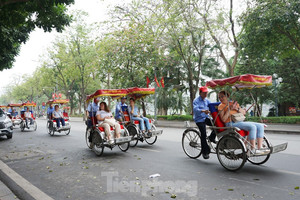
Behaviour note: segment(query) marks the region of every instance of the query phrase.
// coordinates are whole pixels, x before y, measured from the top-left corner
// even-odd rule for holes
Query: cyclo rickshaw
[[[287,143],[285,143],[273,146],[265,135],[263,139],[262,147],[270,151],[266,154],[258,155],[254,153],[256,148],[252,149],[250,143],[247,138],[248,132],[232,126],[230,127],[226,127],[219,116],[218,111],[218,106],[221,102],[216,102],[208,105],[212,119],[213,126],[209,127],[216,133],[217,137],[216,145],[211,142],[207,136],[207,142],[211,150],[211,152],[216,154],[221,165],[226,169],[230,171],[235,171],[242,168],[247,160],[251,163],[257,165],[263,164],[269,160],[271,154],[283,151],[287,148]],[[218,88],[222,88],[228,86],[232,86],[232,88],[236,90],[243,89],[248,89],[259,88],[271,85],[272,83],[272,76],[264,76],[247,74],[223,79],[217,79],[206,82],[206,86],[213,89]],[[188,127],[184,132],[182,138],[182,147],[186,155],[191,158],[198,158],[201,154],[201,138],[200,140],[201,133],[195,128]],[[250,95],[256,104],[255,100],[250,91]]]
[[[35,106],[36,108],[36,103],[32,101],[33,102],[29,102],[29,101],[27,102],[22,104],[21,107],[23,107],[23,110],[19,111],[21,112],[21,119],[20,128],[22,132],[26,129],[31,130],[32,130],[36,131],[37,129],[37,123],[35,119],[34,110]],[[27,127],[26,124],[26,120],[25,116],[26,108],[28,107],[31,113],[31,118],[33,119],[33,123],[30,123],[30,121],[27,122]]]
[[[22,119],[21,118],[19,114],[20,114],[21,106],[22,108],[22,103],[11,103],[10,105],[9,103],[7,107],[10,107],[12,111],[15,110],[17,111],[13,114],[13,112],[8,115],[9,117],[12,121],[14,127],[21,124]]]
[[[151,128],[151,136],[146,135],[142,134],[142,132],[139,126],[139,121],[133,120],[130,118],[130,114],[128,112],[128,106],[124,107],[123,105],[122,109],[123,113],[123,117],[124,123],[129,132],[129,133],[133,138],[134,139],[130,142],[130,146],[133,147],[137,145],[138,141],[142,142],[146,141],[147,144],[152,145],[157,141],[157,136],[161,135],[163,131],[164,130],[157,130],[155,125],[154,124],[154,120],[149,119],[149,121]],[[155,92],[155,88],[141,88],[136,87],[132,88],[128,88],[127,91],[127,96],[128,96],[136,100],[142,99],[148,95],[156,93]]]
[[[63,128],[62,125],[59,129],[57,126],[57,123],[55,119],[53,119],[52,114],[51,112],[49,116],[47,114],[47,132],[52,136],[54,136],[54,133],[57,132],[61,133],[65,133],[65,135],[69,135],[71,127],[71,125],[69,121],[69,116],[65,108],[63,111],[63,118],[65,122],[65,126]],[[62,106],[68,103],[69,103],[69,99],[51,99],[45,104],[49,106],[52,105],[53,105],[53,108],[56,105]]]
[[[114,138],[114,143],[110,144],[105,135],[104,128],[99,126],[96,117],[96,112],[98,111],[91,110],[89,118],[86,122],[87,127],[86,130],[85,138],[87,146],[94,151],[97,156],[101,156],[103,154],[104,148],[105,147],[109,148],[112,150],[117,144],[121,151],[126,152],[129,148],[129,143],[132,139],[132,137],[130,136],[128,131],[125,126],[121,125],[120,124],[121,130],[121,137],[119,138]],[[104,97],[119,98],[126,96],[127,92],[125,89],[101,89],[96,91],[96,92],[92,94],[87,96],[87,103],[91,102],[96,98]],[[114,135],[114,131],[115,131],[113,127],[111,127],[111,135]]]

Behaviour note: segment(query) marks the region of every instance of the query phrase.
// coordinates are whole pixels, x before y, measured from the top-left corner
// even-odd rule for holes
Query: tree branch
[[[17,3],[24,3],[29,1],[31,0],[10,0],[8,1],[0,1],[0,7],[6,6],[7,5]]]

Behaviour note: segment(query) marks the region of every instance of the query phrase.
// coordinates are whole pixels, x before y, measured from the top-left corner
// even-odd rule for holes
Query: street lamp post
[[[157,109],[156,111],[157,105],[157,96],[156,92],[158,92],[156,90],[157,86],[155,82],[155,91],[154,95],[155,95],[154,110],[154,118],[156,123],[157,117]],[[156,77],[156,73],[157,67],[155,67],[154,72],[155,77]]]
[[[279,114],[278,109],[278,87],[281,82],[282,82],[282,78],[280,76],[279,78],[277,74],[274,74],[274,79],[275,77],[274,81],[275,91],[275,105],[276,112],[275,114],[277,118],[278,116],[278,112]]]

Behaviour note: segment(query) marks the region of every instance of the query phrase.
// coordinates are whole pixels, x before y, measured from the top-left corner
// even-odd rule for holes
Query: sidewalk
[[[265,128],[265,132],[267,133],[282,134],[300,134],[300,124],[267,124],[268,127]],[[192,121],[187,122],[185,121],[178,121],[158,120],[156,126],[159,127],[178,128],[186,128],[187,123],[191,124],[190,125],[190,127],[197,127],[197,125]]]
[[[267,124],[268,127],[265,128],[265,132],[267,133],[282,134],[300,134],[300,124]],[[157,120],[155,124],[157,127],[174,128],[186,128],[186,121],[178,121],[174,120],[170,121],[166,120]],[[79,122],[79,121],[83,122],[83,118],[75,117],[74,118],[70,118],[70,122],[75,121]],[[189,123],[191,127],[197,127],[195,123],[192,121],[187,122]]]
[[[18,199],[14,193],[0,180],[0,200],[17,200],[15,199],[19,200]]]

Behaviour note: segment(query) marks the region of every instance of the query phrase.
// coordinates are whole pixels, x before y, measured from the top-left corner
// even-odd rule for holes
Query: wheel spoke
[[[187,130],[189,131],[185,131],[185,132],[183,135],[182,141],[182,145],[183,149],[187,156],[188,156],[191,158],[198,158],[201,154],[202,147],[201,149],[200,134],[195,130]]]

